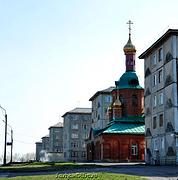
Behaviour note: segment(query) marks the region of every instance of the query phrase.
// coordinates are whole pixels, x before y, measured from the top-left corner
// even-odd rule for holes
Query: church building
[[[137,161],[144,161],[144,154],[145,142],[144,138],[145,130],[143,110],[144,106],[144,90],[139,84],[138,76],[135,71],[135,59],[136,49],[131,40],[131,21],[129,21],[129,38],[127,43],[124,47],[124,51],[126,59],[125,62],[126,70],[123,74],[118,81],[115,81],[115,86],[112,92],[112,100],[111,104],[108,109],[108,114],[109,122],[106,127],[102,128],[95,129],[93,128],[91,129],[89,138],[87,141],[87,160],[92,161],[94,160],[99,161],[122,162]]]

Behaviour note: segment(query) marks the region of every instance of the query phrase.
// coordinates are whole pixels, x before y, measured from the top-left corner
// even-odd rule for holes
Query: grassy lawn
[[[67,180],[100,180],[142,180],[147,178],[137,177],[139,176],[133,176],[121,174],[109,173],[99,172],[101,173],[80,173],[66,174],[50,175],[32,176],[23,176],[11,178],[7,178],[9,179],[16,180],[51,180],[49,179],[53,180],[56,179],[56,180],[60,179]],[[6,178],[1,178],[1,180],[6,180]]]
[[[78,165],[74,163],[69,163],[71,162],[67,163],[61,162],[62,163],[56,162],[58,163],[51,163],[49,162],[45,163],[39,162],[35,162],[33,163],[24,163],[16,164],[5,166],[1,166],[0,168],[0,172],[5,171],[13,171],[17,172],[30,171],[42,171],[61,170],[77,168],[83,167],[82,165]]]

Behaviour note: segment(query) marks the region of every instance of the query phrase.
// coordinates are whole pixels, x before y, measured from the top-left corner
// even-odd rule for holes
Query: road
[[[59,174],[65,174],[76,173],[80,172],[80,173],[96,172],[94,173],[100,172],[104,172],[121,173],[131,175],[135,175],[145,177],[151,180],[178,180],[178,166],[146,166],[145,164],[129,163],[77,163],[80,164],[93,164],[100,165],[100,167],[93,167],[85,169],[83,168],[63,171],[43,172],[25,172],[21,173],[17,172],[6,173],[0,174],[0,177],[7,177],[26,176],[36,175]]]

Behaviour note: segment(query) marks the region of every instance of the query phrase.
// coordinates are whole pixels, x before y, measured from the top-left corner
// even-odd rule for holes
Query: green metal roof
[[[138,124],[134,123],[136,124],[130,123],[115,123],[109,127],[102,132],[102,134],[117,134],[115,133],[120,134],[145,134],[145,125],[143,124]]]
[[[121,76],[119,80],[115,82],[117,90],[118,89],[144,89],[139,85],[139,81],[137,75],[135,71],[128,71],[126,72]]]
[[[144,119],[144,115],[140,116],[130,116],[118,118],[112,120],[111,123],[114,121],[117,122],[122,122],[137,123],[144,123],[145,122]]]

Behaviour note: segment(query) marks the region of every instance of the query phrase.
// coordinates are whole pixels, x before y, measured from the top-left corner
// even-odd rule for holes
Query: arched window
[[[124,98],[122,94],[120,94],[119,97],[121,104],[124,104]]]
[[[132,106],[136,107],[137,105],[138,107],[138,99],[137,95],[132,95]]]

